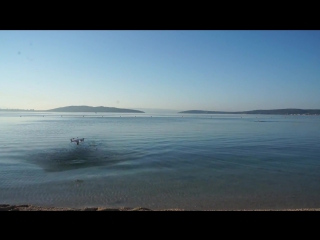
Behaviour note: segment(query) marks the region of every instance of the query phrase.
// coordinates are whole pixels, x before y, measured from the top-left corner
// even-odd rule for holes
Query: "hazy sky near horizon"
[[[152,108],[181,110],[242,111],[260,109],[300,108],[307,109],[320,109],[320,30],[312,30],[197,30],[53,30],[1,30],[0,35],[0,108],[11,108],[45,110],[60,107],[75,105],[100,106],[135,109],[142,108]]]

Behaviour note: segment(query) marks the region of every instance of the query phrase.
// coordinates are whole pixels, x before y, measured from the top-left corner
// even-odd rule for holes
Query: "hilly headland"
[[[106,107],[100,106],[96,107],[86,106],[65,106],[67,107],[63,107],[47,110],[45,111],[52,112],[107,112],[126,113],[144,113],[143,111],[137,110],[120,108],[110,107]]]
[[[142,111],[138,110],[121,108],[109,107],[100,106],[96,107],[88,106],[67,106],[65,107],[61,107],[47,110],[21,109],[0,109],[0,111],[17,111],[22,112],[20,111],[33,112],[101,112],[99,113],[104,112],[123,113],[145,113]]]

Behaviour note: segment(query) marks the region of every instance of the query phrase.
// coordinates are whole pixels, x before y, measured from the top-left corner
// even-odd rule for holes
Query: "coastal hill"
[[[282,115],[320,115],[320,109],[275,109],[273,110],[261,110],[243,111],[233,112],[219,111],[215,111],[195,110],[191,110],[179,112],[180,113],[200,114],[263,114]]]
[[[145,112],[137,110],[120,108],[110,107],[105,107],[101,106],[97,107],[85,106],[65,106],[67,107],[63,107],[47,110],[45,111],[54,112],[108,112],[127,113],[143,113]]]
[[[129,109],[120,108],[110,107],[105,107],[101,106],[97,107],[85,106],[65,106],[67,107],[62,107],[48,110],[44,110],[24,109],[1,109],[0,107],[0,111],[20,112],[105,112],[124,113],[145,113],[144,111]]]

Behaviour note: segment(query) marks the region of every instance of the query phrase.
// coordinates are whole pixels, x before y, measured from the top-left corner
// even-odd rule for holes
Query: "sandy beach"
[[[118,208],[96,207],[74,208],[69,208],[51,207],[47,207],[28,205],[16,205],[4,204],[0,204],[0,211],[189,211],[191,210],[177,209],[172,209],[154,210],[146,208],[140,207],[133,208],[125,207]],[[244,209],[240,210],[211,210],[209,209],[204,211],[320,211],[320,208],[301,208],[299,209],[262,209],[248,210]],[[196,211],[198,210],[193,210]]]

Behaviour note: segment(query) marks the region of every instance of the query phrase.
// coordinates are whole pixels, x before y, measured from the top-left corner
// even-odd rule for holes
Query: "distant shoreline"
[[[216,111],[196,110],[191,110],[179,112],[179,113],[190,114],[260,114],[279,115],[320,115],[320,109],[274,109],[272,110],[260,110],[244,111],[230,112],[220,111]]]
[[[119,108],[101,107],[75,106],[69,106],[71,107],[66,107],[53,109],[49,110],[19,109],[0,109],[0,112],[29,112],[27,113],[34,112],[54,112],[75,113],[79,112],[84,113],[84,112],[89,113],[146,113],[140,110],[126,109]],[[233,112],[217,111],[195,110],[191,110],[176,112],[176,114],[245,114],[276,115],[320,115],[320,109],[275,109],[273,110],[261,110],[243,111]]]

